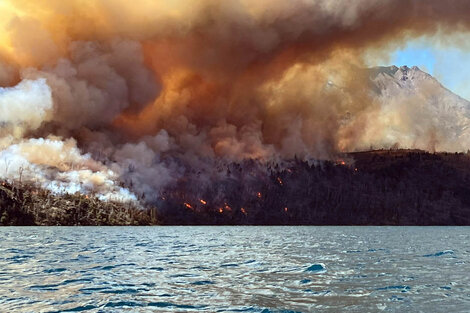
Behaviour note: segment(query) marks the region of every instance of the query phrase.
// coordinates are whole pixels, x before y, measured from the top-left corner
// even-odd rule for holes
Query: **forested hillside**
[[[240,163],[229,163],[218,167],[216,176],[207,177],[202,173],[190,173],[172,187],[164,190],[153,205],[143,206],[102,201],[90,195],[56,195],[30,185],[3,183],[0,187],[0,224],[5,225],[147,225],[151,224],[214,225],[238,224],[245,225],[470,225],[470,155],[461,153],[429,153],[418,150],[380,150],[345,154],[335,161],[314,161],[308,162],[295,159],[281,163],[263,163],[251,160]]]

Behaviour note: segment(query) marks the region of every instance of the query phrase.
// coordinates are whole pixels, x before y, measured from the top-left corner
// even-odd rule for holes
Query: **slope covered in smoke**
[[[438,80],[414,66],[410,68],[406,66],[401,67],[391,66],[374,68],[369,70],[372,84],[372,90],[381,103],[381,107],[376,118],[383,123],[374,125],[375,130],[378,125],[383,133],[381,140],[377,142],[371,141],[371,145],[379,147],[384,146],[400,145],[404,147],[410,147],[433,151],[466,151],[470,146],[470,102],[453,93],[440,84]]]
[[[53,121],[52,106],[55,87],[50,87],[43,78],[37,78],[30,69],[27,73],[37,80],[25,80],[13,87],[5,87],[0,90],[0,103],[3,110],[0,173],[2,178],[14,181],[28,181],[57,193],[95,193],[101,200],[136,201],[140,198],[146,203],[157,203],[160,195],[180,184],[181,180],[195,179],[194,184],[210,186],[220,175],[217,168],[228,163],[253,158],[265,162],[270,161],[279,162],[284,158],[299,157],[305,159],[335,159],[340,151],[329,150],[327,154],[313,155],[308,148],[300,135],[302,117],[298,116],[290,127],[299,132],[287,136],[281,147],[266,143],[262,133],[254,135],[259,129],[241,129],[241,135],[246,131],[247,138],[241,137],[238,129],[224,121],[208,131],[188,128],[180,134],[162,129],[155,135],[146,135],[138,139],[127,142],[106,130],[92,130],[92,124],[74,131],[74,123],[80,123],[78,119],[72,119],[73,123],[62,122],[67,129],[61,128],[59,120]],[[354,151],[375,148],[406,147],[434,151],[463,151],[468,149],[470,107],[469,102],[459,97],[443,87],[435,78],[415,67],[410,68],[393,66],[369,69],[365,71],[369,80],[366,94],[374,105],[358,112],[350,113],[346,107],[337,113],[343,116],[337,127],[346,127],[359,117],[363,119],[361,132],[355,135],[355,145],[347,147]],[[323,90],[312,90],[328,99],[331,93],[347,102],[354,98],[350,89],[344,89],[330,80],[323,82]],[[268,149],[261,154],[243,154],[247,144],[253,145],[253,151]],[[206,144],[207,136],[216,136],[222,140]],[[50,134],[55,132],[77,137],[68,139]],[[191,128],[189,121],[180,118],[179,122]],[[36,138],[36,134],[48,134],[45,138]],[[92,120],[103,118],[95,112]],[[295,83],[287,79],[279,85]],[[295,77],[301,74],[294,69]],[[224,153],[218,154],[219,149],[223,149]],[[264,169],[255,169],[262,174]],[[315,74],[307,71],[308,76]]]

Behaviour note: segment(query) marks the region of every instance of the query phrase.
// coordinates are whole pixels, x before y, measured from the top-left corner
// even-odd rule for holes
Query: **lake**
[[[228,227],[0,227],[0,312],[294,312],[470,312],[470,227]]]

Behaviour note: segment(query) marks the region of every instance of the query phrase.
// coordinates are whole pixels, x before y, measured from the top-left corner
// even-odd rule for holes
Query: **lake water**
[[[470,312],[470,227],[5,227],[0,229],[0,312],[280,312]]]

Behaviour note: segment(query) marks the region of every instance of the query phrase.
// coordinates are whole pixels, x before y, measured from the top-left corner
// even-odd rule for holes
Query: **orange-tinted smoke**
[[[95,129],[113,127],[135,141],[145,135],[154,135],[162,129],[167,130],[181,148],[222,156],[233,154],[243,157],[263,157],[276,151],[285,156],[297,155],[323,157],[339,149],[353,149],[362,126],[367,123],[366,114],[377,107],[367,90],[367,76],[357,70],[364,65],[363,54],[369,48],[387,48],[398,42],[421,35],[450,34],[456,31],[467,31],[470,26],[470,2],[465,0],[446,1],[394,0],[379,1],[363,0],[346,2],[338,0],[309,1],[305,0],[289,1],[274,0],[184,1],[66,1],[53,0],[34,2],[24,0],[7,2],[3,27],[8,35],[0,37],[6,62],[18,68],[53,66],[59,58],[70,58],[72,44],[77,41],[110,42],[117,38],[139,42],[145,56],[145,64],[156,74],[155,84],[162,83],[162,91],[138,112],[142,105],[135,105],[132,99],[109,110],[111,118],[96,119],[96,115],[106,114],[106,106],[92,114],[81,113],[86,118],[71,128],[87,127]],[[63,117],[55,120],[63,125],[70,116],[80,115],[80,110],[87,110],[87,106],[70,108],[62,101],[56,110]]]

